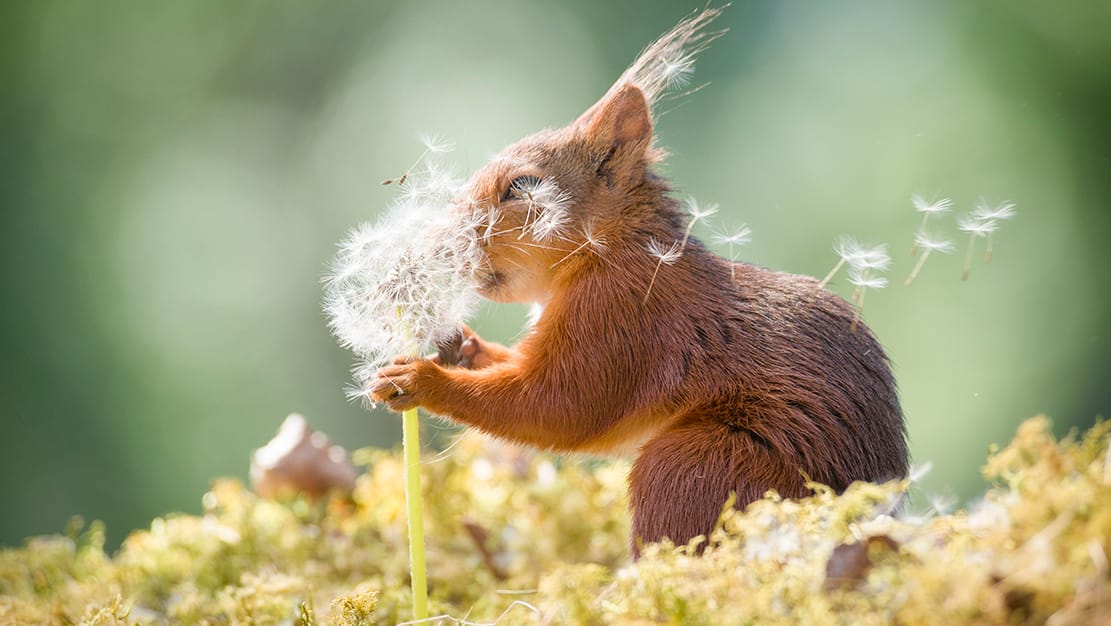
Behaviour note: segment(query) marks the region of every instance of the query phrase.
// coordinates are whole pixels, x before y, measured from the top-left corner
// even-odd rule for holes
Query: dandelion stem
[[[403,456],[405,464],[405,491],[410,560],[412,599],[414,619],[420,620],[428,617],[426,568],[420,476],[420,457],[419,416],[418,409],[415,407],[403,412],[402,419],[403,433]],[[397,312],[399,319],[403,317],[402,307],[398,307]]]
[[[903,286],[910,286],[913,281],[917,276],[924,264],[931,251],[929,248],[926,248],[917,262],[912,271],[905,281]]]
[[[990,263],[992,259],[992,240],[993,242],[992,233],[990,231],[987,235],[986,240],[985,263]]]
[[[833,268],[819,284],[819,288],[824,288],[828,283],[836,274],[843,266],[846,262],[846,260],[843,256]]]
[[[966,281],[969,279],[974,251],[974,247],[976,236],[975,232],[974,234],[970,234],[969,243],[964,266],[962,273],[962,281]]]
[[[664,259],[660,258],[658,262],[649,284],[647,291],[642,304],[647,304],[653,286],[661,267],[664,263]]]
[[[427,601],[427,589],[420,477],[420,462],[419,421],[418,409],[414,408],[403,412],[403,453],[405,461],[406,502],[408,525],[413,613],[415,619],[423,619],[428,616]]]

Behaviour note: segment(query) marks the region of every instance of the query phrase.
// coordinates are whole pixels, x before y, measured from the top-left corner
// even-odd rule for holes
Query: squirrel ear
[[[608,143],[615,147],[628,144],[643,142],[646,149],[652,135],[652,124],[648,105],[643,93],[639,88],[631,84],[626,84],[604,97],[589,109],[577,120],[577,124],[583,128],[583,132],[594,140]]]

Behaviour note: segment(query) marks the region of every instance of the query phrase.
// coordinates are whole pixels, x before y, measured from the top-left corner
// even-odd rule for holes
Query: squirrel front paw
[[[479,369],[487,367],[505,359],[508,349],[498,344],[486,342],[468,327],[464,326],[461,331],[448,340],[438,346],[438,352],[433,361],[448,366],[455,366],[467,369]]]
[[[436,380],[442,376],[442,372],[434,362],[428,359],[417,359],[409,357],[399,357],[389,366],[379,369],[376,377],[369,385],[367,391],[372,401],[385,403],[392,410],[399,412],[408,410],[422,405],[436,385]]]

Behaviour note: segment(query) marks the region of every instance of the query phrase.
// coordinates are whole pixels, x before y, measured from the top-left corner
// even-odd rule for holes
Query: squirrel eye
[[[523,199],[524,193],[536,187],[542,181],[538,176],[527,175],[514,178],[506,189],[501,199],[503,203],[515,199]]]

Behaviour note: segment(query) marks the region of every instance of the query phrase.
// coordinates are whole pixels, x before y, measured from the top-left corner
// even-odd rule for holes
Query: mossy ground
[[[1100,423],[1082,437],[1055,441],[1045,418],[1023,423],[1013,443],[991,455],[983,472],[994,483],[981,502],[966,511],[925,516],[889,515],[906,486],[857,484],[839,496],[817,486],[812,498],[785,502],[772,495],[740,512],[727,512],[702,557],[668,545],[648,546],[640,562],[629,563],[624,465],[586,465],[523,453],[467,435],[444,455],[427,457],[423,468],[431,610],[444,622],[519,624],[755,624],[1106,623],[1111,617],[1111,456],[1108,449],[1111,423]],[[203,498],[203,515],[170,515],[131,535],[114,556],[105,553],[100,525],[29,540],[24,547],[0,551],[0,623],[373,624],[409,620],[402,466],[399,453],[367,450],[359,455],[368,468],[349,500],[275,502],[256,497],[236,480],[218,480]]]

